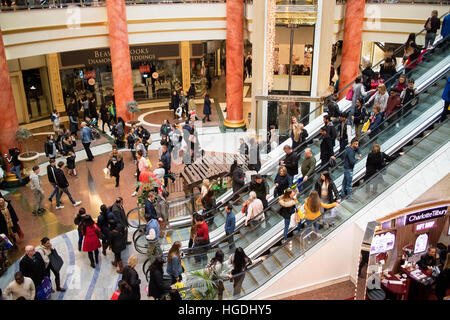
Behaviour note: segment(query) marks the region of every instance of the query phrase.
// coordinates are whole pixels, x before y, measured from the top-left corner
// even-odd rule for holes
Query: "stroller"
[[[89,121],[91,122],[86,122],[87,126],[91,129],[92,133],[96,140],[100,138],[100,134],[99,133],[94,127],[98,126],[97,125],[97,120],[98,119],[94,118]]]

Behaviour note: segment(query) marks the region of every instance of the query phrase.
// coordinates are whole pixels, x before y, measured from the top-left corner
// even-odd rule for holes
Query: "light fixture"
[[[31,90],[35,90],[36,88],[33,84],[30,88]]]
[[[266,60],[265,64],[266,70],[266,82],[265,86],[268,91],[272,89],[273,85],[273,79],[275,59],[274,51],[275,47],[275,36],[276,28],[275,30],[276,22],[276,10],[275,0],[268,0],[267,13],[267,18],[266,53]]]

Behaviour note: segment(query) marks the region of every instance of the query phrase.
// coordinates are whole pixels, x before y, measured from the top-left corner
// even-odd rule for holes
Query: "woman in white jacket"
[[[46,270],[46,277],[47,275],[50,279],[50,270],[52,271],[55,277],[56,290],[62,292],[67,291],[63,288],[61,288],[60,283],[60,275],[59,271],[54,268],[50,262],[50,254],[55,250],[52,246],[48,237],[44,237],[41,241],[41,245],[40,246],[36,248],[36,252],[39,252],[43,259],[45,264]]]
[[[379,104],[381,108],[381,112],[384,112],[386,108],[389,95],[387,92],[386,86],[384,84],[380,84],[377,88],[377,92],[367,101],[365,105],[369,105],[373,100],[375,105]]]

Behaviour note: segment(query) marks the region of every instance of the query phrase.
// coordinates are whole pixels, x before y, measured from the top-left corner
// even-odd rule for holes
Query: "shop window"
[[[52,103],[48,75],[46,66],[39,68],[27,70],[23,70],[22,72],[27,104],[27,110],[29,114],[30,120],[37,120],[46,118],[50,116],[52,112]]]

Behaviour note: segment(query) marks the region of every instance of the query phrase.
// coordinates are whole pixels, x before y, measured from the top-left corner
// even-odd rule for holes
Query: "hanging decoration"
[[[276,9],[276,5],[275,0],[268,0],[267,13],[267,23],[266,46],[266,87],[267,91],[271,90],[273,86],[273,77],[275,61],[275,53],[274,55],[275,47],[275,41]]]

